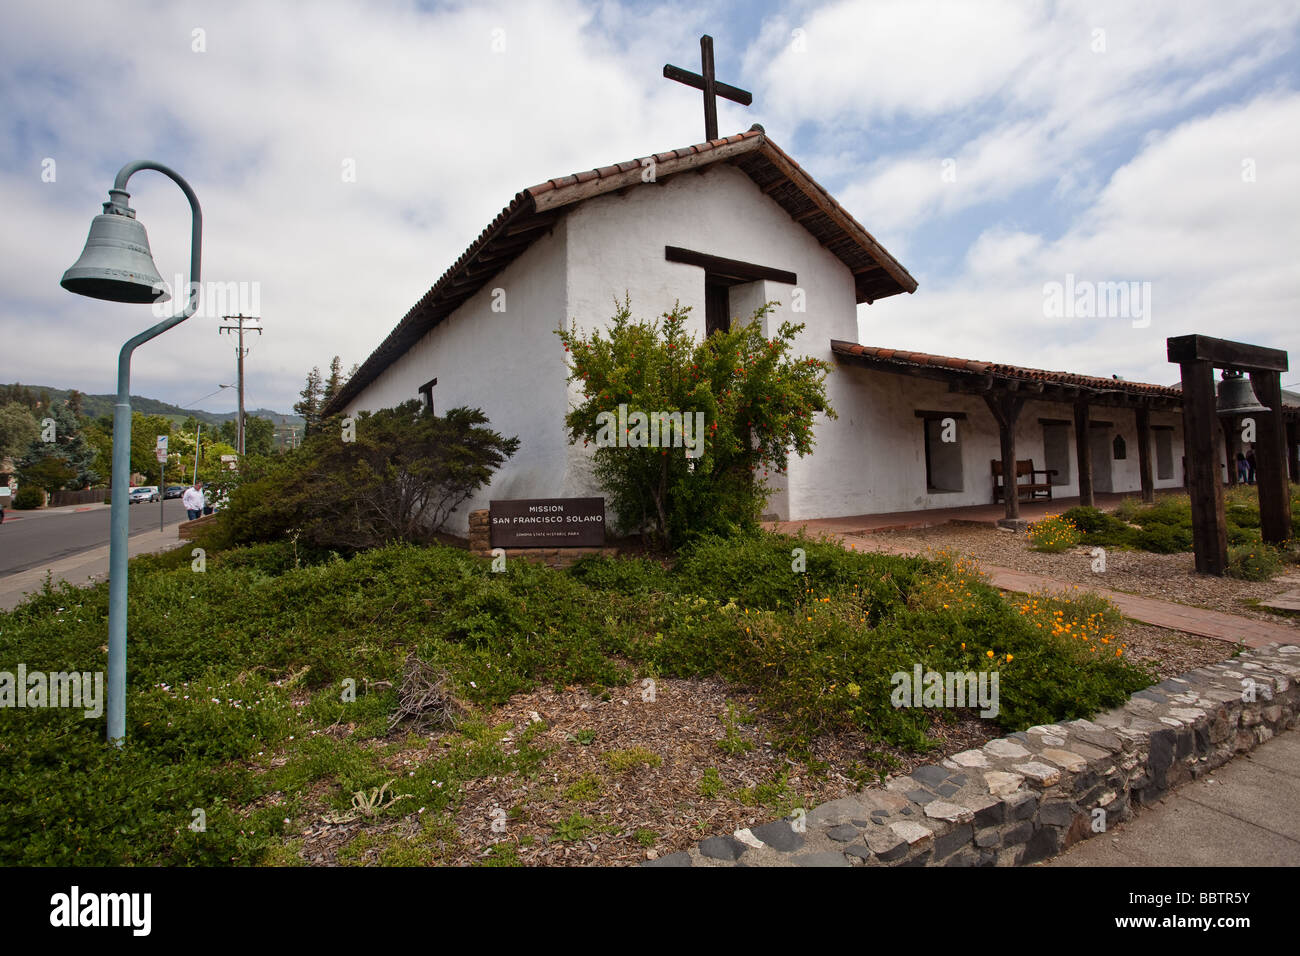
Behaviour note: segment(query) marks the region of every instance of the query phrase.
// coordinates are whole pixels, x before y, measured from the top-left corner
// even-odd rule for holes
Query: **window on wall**
[[[926,477],[926,489],[928,493],[949,493],[964,491],[961,445],[961,430],[964,426],[965,413],[916,410],[915,415],[922,419]]]
[[[1151,431],[1155,445],[1157,478],[1161,480],[1173,479],[1174,475],[1173,452],[1173,429],[1168,427],[1153,427]]]
[[[436,385],[438,380],[434,378],[420,387],[418,391],[420,400],[425,409],[432,415],[434,412],[433,389]]]
[[[1044,469],[1053,470],[1057,473],[1051,476],[1051,484],[1056,485],[1066,485],[1072,482],[1070,449],[1072,422],[1065,420],[1039,419],[1043,429]]]
[[[1115,460],[1126,460],[1127,454],[1126,443],[1123,437],[1117,434],[1114,438],[1112,443],[1113,449],[1113,456]]]
[[[773,267],[720,257],[678,247],[665,246],[666,261],[701,267],[704,271],[705,287],[705,322],[706,334],[729,330],[731,323],[730,291],[732,287],[762,280],[792,285],[797,285],[797,277],[795,273]]]
[[[706,274],[706,294],[705,298],[706,308],[706,336],[719,331],[730,331],[730,314],[729,287]]]

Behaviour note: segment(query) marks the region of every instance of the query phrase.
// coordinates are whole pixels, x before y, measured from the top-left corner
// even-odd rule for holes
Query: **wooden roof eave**
[[[975,396],[1001,392],[1015,392],[1028,399],[1065,404],[1082,402],[1099,407],[1136,408],[1141,407],[1166,410],[1181,409],[1181,401],[1168,396],[1147,394],[1119,389],[1111,392],[1083,387],[987,373],[976,370],[947,369],[939,367],[901,364],[859,355],[836,354],[837,360],[875,371],[947,384],[950,392]]]

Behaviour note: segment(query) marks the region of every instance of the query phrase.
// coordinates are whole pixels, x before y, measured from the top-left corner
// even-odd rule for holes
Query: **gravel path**
[[[1046,575],[1086,587],[1100,587],[1300,628],[1300,621],[1257,608],[1246,602],[1268,599],[1295,586],[1281,581],[1257,582],[1198,574],[1194,568],[1194,556],[1189,553],[1166,555],[1106,548],[1106,571],[1093,573],[1091,548],[1081,546],[1056,555],[1030,550],[1026,533],[1014,533],[985,526],[951,524],[931,528],[853,536],[850,540],[891,551],[925,553],[946,551],[969,556],[980,562],[1029,573]]]

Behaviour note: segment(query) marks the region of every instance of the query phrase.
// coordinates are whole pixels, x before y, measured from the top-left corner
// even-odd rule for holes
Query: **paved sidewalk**
[[[0,609],[11,610],[23,599],[25,594],[40,590],[49,571],[55,583],[66,581],[79,585],[92,584],[107,578],[109,567],[109,545],[103,545],[26,570],[0,578]],[[130,557],[145,553],[153,553],[174,548],[179,544],[175,525],[164,530],[139,533],[128,537]]]
[[[1079,843],[1043,865],[1054,867],[1122,866],[1300,866],[1300,732],[1293,730],[1266,742],[1249,754],[1243,753],[1207,777],[1177,789],[1158,805],[1141,810],[1132,821],[1118,824],[1110,832]]]
[[[5,511],[5,523],[65,515],[94,510],[108,510],[110,506],[108,504],[96,502],[87,504],[62,506],[28,510],[19,510],[8,506]]]

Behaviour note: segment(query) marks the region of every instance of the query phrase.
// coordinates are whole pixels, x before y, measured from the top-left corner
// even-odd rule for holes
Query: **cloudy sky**
[[[547,178],[697,142],[703,137],[699,94],[660,76],[665,61],[698,70],[698,36],[714,35],[719,78],[754,92],[752,108],[719,102],[724,136],[758,122],[913,272],[919,291],[859,307],[860,342],[1160,382],[1177,378],[1164,359],[1165,337],[1197,331],[1297,351],[1300,308],[1300,3],[1275,0],[1112,2],[884,0],[814,3],[412,2],[110,2],[8,3],[0,46],[5,135],[0,150],[0,197],[12,223],[0,263],[0,380],[112,392],[119,344],[149,323],[149,308],[81,299],[58,288],[117,169],[129,159],[152,158],[181,171],[204,204],[204,279],[257,284],[265,334],[250,343],[248,403],[288,411],[311,365],[361,362],[518,189]],[[234,379],[233,342],[203,313],[137,352],[131,391],[187,405]],[[189,210],[181,192],[155,172],[131,180],[132,200],[168,281],[188,266]],[[1138,282],[1146,316],[1047,314],[1045,285]],[[234,408],[229,391],[198,403],[213,412]]]

